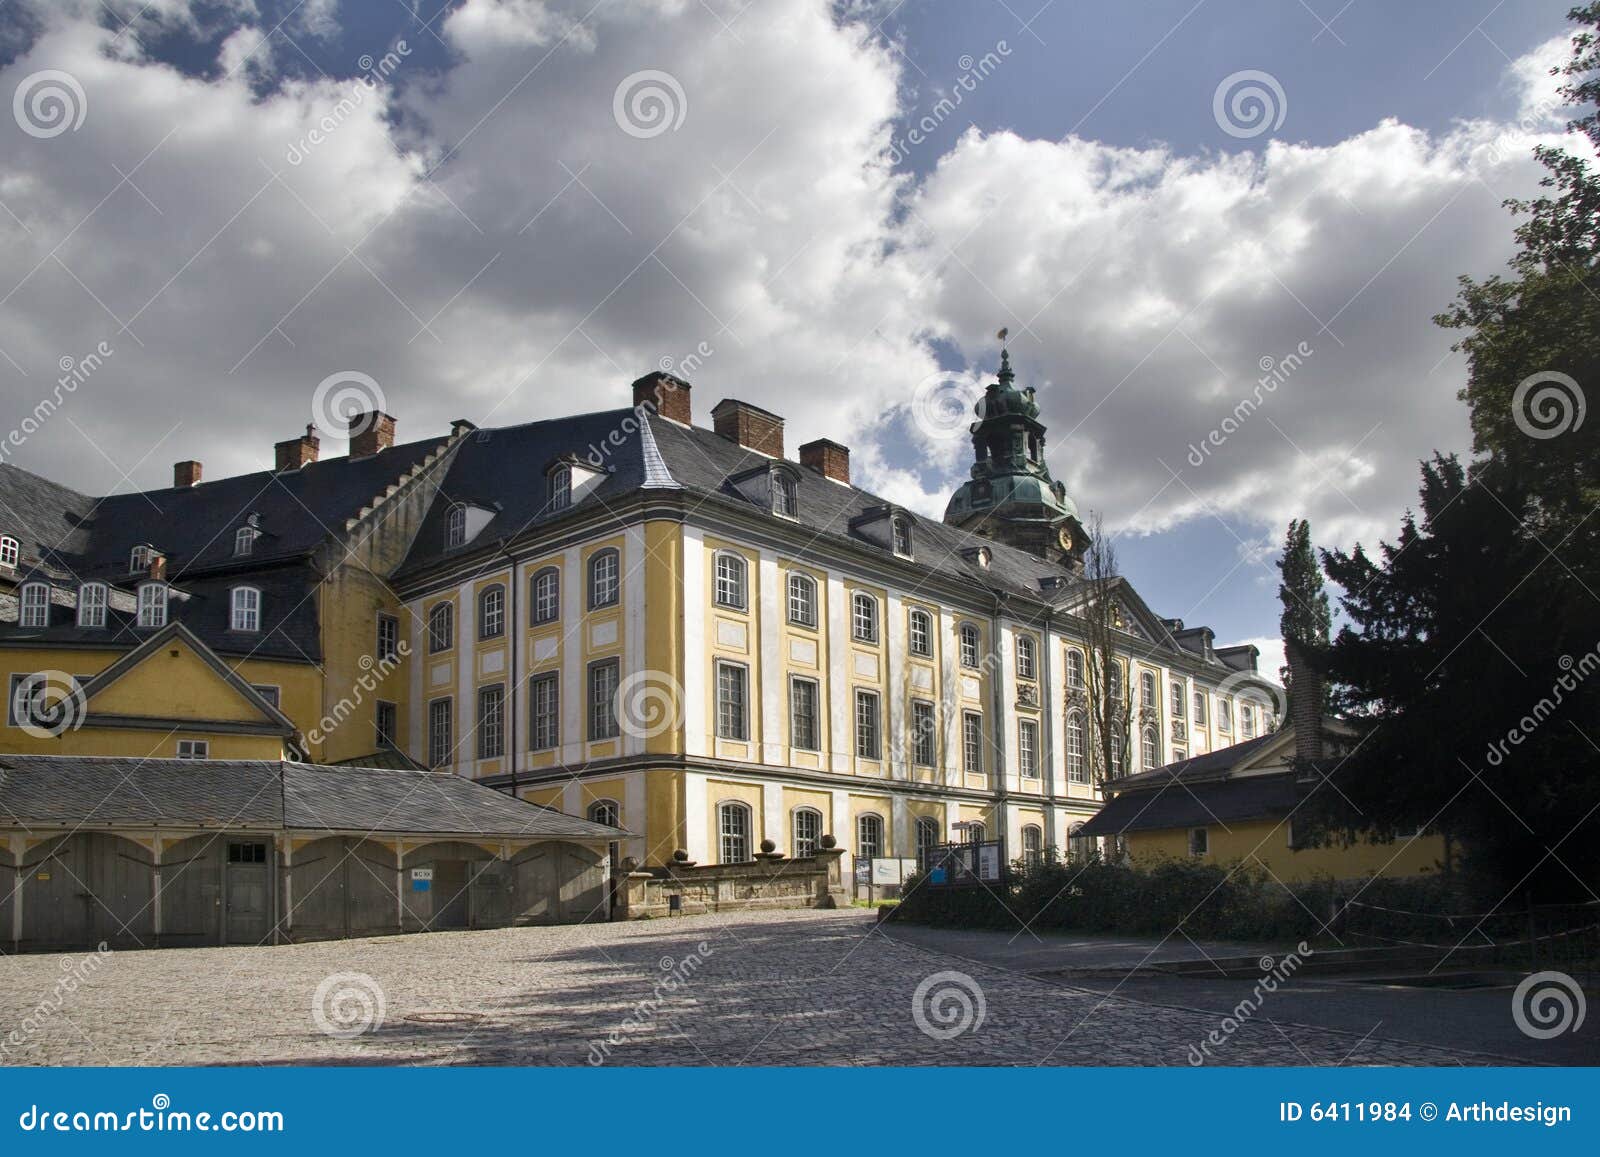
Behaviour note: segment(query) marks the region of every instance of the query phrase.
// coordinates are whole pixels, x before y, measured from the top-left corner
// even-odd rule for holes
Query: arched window
[[[1086,736],[1085,717],[1082,711],[1074,709],[1068,712],[1065,726],[1068,781],[1075,783],[1088,783],[1086,757]]]
[[[1147,671],[1140,671],[1141,706],[1154,711],[1158,705],[1156,683],[1156,678],[1153,672]]]
[[[1035,645],[1032,636],[1019,635],[1016,640],[1016,674],[1019,679],[1032,680],[1036,678]]]
[[[428,620],[429,651],[435,653],[450,649],[453,645],[453,605],[448,602],[442,602],[435,605],[430,612]]]
[[[884,838],[884,822],[881,816],[869,813],[857,816],[857,841],[855,851],[856,863],[866,859],[880,858],[885,855]]]
[[[9,536],[0,536],[0,566],[16,568],[19,564],[20,558],[20,543],[16,538]]]
[[[133,547],[130,553],[129,573],[142,573],[148,570],[154,554],[153,548],[145,544],[141,544]]]
[[[773,513],[787,517],[795,517],[797,513],[797,489],[795,481],[786,474],[775,473],[772,478]]]
[[[810,576],[797,572],[790,572],[787,585],[788,621],[793,624],[814,628],[817,624],[817,600],[816,583]]]
[[[450,549],[462,547],[467,541],[466,527],[467,523],[467,510],[465,505],[459,503],[452,506],[447,514],[446,537],[446,548]]]
[[[589,610],[616,605],[620,594],[620,572],[618,552],[614,549],[605,549],[592,556],[589,565]]]
[[[909,649],[911,654],[924,657],[932,657],[932,625],[931,616],[924,610],[913,608],[909,613],[908,623]]]
[[[976,670],[980,664],[980,656],[979,633],[977,627],[970,623],[963,623],[959,629],[960,661],[963,667]]]
[[[815,855],[820,843],[823,819],[821,812],[815,808],[801,807],[795,809],[792,814],[792,839],[791,856],[799,858],[807,858]]]
[[[40,582],[29,582],[22,586],[20,594],[20,607],[19,626],[26,628],[44,628],[48,626],[50,602],[50,589],[47,584]]]
[[[1207,699],[1205,692],[1197,689],[1193,694],[1193,721],[1196,727],[1203,728],[1208,724],[1206,707]]]
[[[750,849],[751,845],[752,815],[751,808],[743,802],[731,801],[718,804],[719,846],[719,862],[725,864],[743,863],[751,861]]]
[[[852,637],[855,641],[875,644],[878,640],[878,603],[875,597],[864,592],[856,592],[852,597]]]
[[[258,529],[252,526],[244,526],[236,530],[234,545],[234,556],[247,556],[253,554],[254,544],[259,534]]]
[[[478,603],[478,638],[484,640],[498,638],[505,634],[505,593],[503,585],[495,584],[480,592]]]
[[[620,827],[620,808],[616,801],[609,799],[600,799],[591,803],[587,810],[588,821],[612,827]]]
[[[140,585],[138,589],[138,601],[137,624],[140,628],[148,629],[159,628],[166,625],[168,604],[168,589],[166,584],[161,582],[148,582]]]
[[[986,835],[986,828],[982,823],[972,822],[966,828],[964,842],[974,844],[984,842]]]
[[[1089,860],[1093,857],[1095,849],[1095,841],[1093,837],[1085,837],[1080,834],[1084,824],[1080,822],[1072,825],[1069,836],[1069,855],[1071,859],[1081,862]]]
[[[1112,734],[1109,738],[1108,749],[1109,760],[1108,777],[1113,778],[1120,777],[1123,773],[1123,742],[1121,734]]]
[[[943,842],[940,822],[932,817],[923,817],[917,818],[915,827],[916,849],[919,862],[925,863],[927,854],[934,848]]]
[[[895,516],[891,521],[893,550],[895,554],[909,559],[913,554],[913,547],[911,525],[909,519],[903,516]]]
[[[715,583],[714,600],[717,605],[744,611],[747,605],[747,566],[744,558],[736,553],[722,551],[715,555]]]
[[[261,606],[261,591],[253,586],[238,586],[230,590],[230,630],[254,632],[260,630]]]
[[[571,471],[568,466],[562,465],[552,470],[549,479],[550,494],[549,503],[552,511],[563,511],[571,505]]]
[[[1217,726],[1219,731],[1226,732],[1232,732],[1232,703],[1230,699],[1220,697],[1217,701]]]
[[[1141,731],[1141,762],[1143,770],[1149,770],[1159,766],[1159,738],[1157,729],[1154,724],[1147,724]]]
[[[1021,829],[1023,861],[1026,868],[1030,869],[1037,868],[1042,863],[1043,853],[1043,837],[1042,828],[1036,825],[1026,825]]]
[[[1082,652],[1074,648],[1069,648],[1066,653],[1066,680],[1068,688],[1080,690],[1084,688],[1084,657]]]
[[[534,574],[531,585],[532,621],[536,624],[546,624],[558,620],[560,613],[560,572],[554,567],[547,567]]]
[[[1239,713],[1241,736],[1244,740],[1254,738],[1256,733],[1256,708],[1251,702],[1241,700],[1239,708]]]
[[[94,582],[82,584],[79,591],[77,614],[77,625],[81,628],[105,628],[107,619],[108,589],[105,584]]]

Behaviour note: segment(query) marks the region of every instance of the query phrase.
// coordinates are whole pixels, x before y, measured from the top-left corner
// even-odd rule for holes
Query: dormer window
[[[16,538],[9,536],[0,536],[0,566],[14,568],[18,566],[20,558],[20,543]]]
[[[141,584],[138,589],[137,626],[142,629],[155,629],[165,626],[167,621],[169,591],[166,583],[153,581]]]
[[[108,601],[108,588],[102,583],[91,582],[82,584],[79,590],[77,613],[77,627],[87,629],[100,629],[105,627]]]
[[[447,515],[446,536],[446,549],[453,549],[464,546],[467,540],[467,509],[465,505],[458,503],[451,507]]]
[[[230,593],[230,629],[237,631],[255,632],[260,630],[261,593],[258,588],[250,586],[233,587]]]
[[[892,520],[892,536],[893,550],[895,554],[905,558],[911,558],[913,554],[911,526],[908,518],[902,515],[897,515]]]
[[[569,466],[559,465],[553,469],[549,477],[550,499],[549,503],[552,511],[563,511],[571,506],[571,493],[572,473]]]
[[[130,552],[129,573],[134,574],[147,572],[156,553],[153,547],[146,544],[142,544],[134,546]]]
[[[234,543],[234,554],[237,557],[253,555],[254,544],[260,532],[253,526],[243,526],[236,531]]]
[[[48,626],[50,599],[50,589],[47,584],[40,582],[31,582],[22,586],[20,594],[20,614],[19,623],[20,627],[40,629]]]
[[[797,486],[794,479],[783,473],[775,473],[772,479],[772,487],[773,513],[785,517],[796,517],[798,506]]]

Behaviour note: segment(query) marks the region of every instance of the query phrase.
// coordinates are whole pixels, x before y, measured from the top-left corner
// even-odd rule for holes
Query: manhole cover
[[[419,1024],[438,1025],[471,1024],[483,1020],[483,1014],[459,1011],[421,1011],[408,1014],[404,1017],[406,1021]]]

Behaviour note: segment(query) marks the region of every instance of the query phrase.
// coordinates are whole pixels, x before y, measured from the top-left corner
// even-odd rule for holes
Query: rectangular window
[[[746,606],[745,582],[746,566],[743,558],[727,553],[719,553],[715,559],[715,600],[718,605],[743,610]]]
[[[615,698],[619,683],[619,660],[612,659],[590,665],[588,674],[589,707],[589,741],[597,741],[617,738],[620,732],[615,706]]]
[[[1232,732],[1232,702],[1225,698],[1219,698],[1217,702],[1217,727],[1220,732]]]
[[[100,583],[86,583],[80,589],[77,617],[77,625],[82,628],[98,629],[106,627],[108,588]]]
[[[260,622],[260,591],[252,587],[239,587],[232,590],[232,603],[231,630],[253,632],[259,630]]]
[[[228,848],[228,863],[243,863],[264,864],[268,862],[267,855],[267,844],[258,842],[248,843],[229,843]]]
[[[281,692],[279,687],[275,685],[252,685],[252,689],[275,708],[281,706]]]
[[[1022,719],[1019,723],[1018,763],[1021,775],[1026,778],[1037,778],[1039,773],[1038,762],[1038,727],[1036,722]]]
[[[856,755],[861,759],[876,760],[881,759],[880,718],[880,700],[877,692],[857,690],[855,697]]]
[[[10,676],[9,693],[6,705],[6,720],[8,725],[16,727],[26,723],[47,726],[70,700],[56,701],[55,694],[61,687],[52,679],[35,678],[27,673],[14,673]],[[35,714],[34,706],[28,702],[19,702],[19,692],[24,682],[31,679],[31,683],[24,695],[35,695],[34,703],[38,703],[42,718]],[[69,676],[73,689],[81,688],[85,680],[77,676]]]
[[[430,766],[445,766],[452,761],[453,745],[453,701],[449,698],[434,699],[429,705],[428,749]]]
[[[392,660],[398,656],[399,636],[399,621],[397,617],[387,614],[378,614],[376,624],[376,657],[380,660]]]
[[[983,747],[983,719],[980,713],[966,711],[963,715],[963,768],[966,773],[982,774],[984,770]]]
[[[138,597],[137,623],[140,628],[151,629],[166,626],[167,616],[168,590],[163,583],[147,583],[139,587]]]
[[[1171,712],[1174,718],[1181,719],[1185,717],[1186,699],[1184,684],[1179,681],[1173,681],[1170,686]]]
[[[26,628],[43,628],[48,625],[51,596],[50,588],[42,583],[30,583],[22,587],[19,625]]]
[[[1189,829],[1189,853],[1194,856],[1206,856],[1209,851],[1208,829],[1203,827]]]
[[[1205,693],[1201,691],[1196,691],[1193,696],[1193,721],[1196,727],[1207,727],[1207,701]]]
[[[209,758],[209,741],[203,740],[190,740],[186,739],[177,741],[177,758],[187,760],[203,760]]]
[[[933,703],[925,701],[912,701],[913,750],[913,763],[918,766],[933,767],[936,761],[936,719]]]
[[[925,657],[931,656],[931,619],[928,614],[919,610],[912,610],[909,616],[909,648],[912,654]]]
[[[791,746],[805,750],[819,750],[818,719],[818,684],[814,680],[795,677],[791,679],[791,710],[790,714],[791,734]]]
[[[743,741],[748,739],[747,693],[748,671],[744,666],[732,663],[718,662],[716,666],[717,700],[717,733],[719,738]]]
[[[478,695],[477,746],[479,759],[495,759],[503,756],[505,743],[504,710],[505,689],[503,684],[495,684],[480,688]]]
[[[530,711],[530,749],[536,751],[553,749],[559,745],[560,724],[559,715],[560,708],[559,675],[556,671],[533,676],[529,681]]]
[[[389,701],[377,701],[375,709],[375,738],[378,749],[397,746],[398,726],[397,704]]]

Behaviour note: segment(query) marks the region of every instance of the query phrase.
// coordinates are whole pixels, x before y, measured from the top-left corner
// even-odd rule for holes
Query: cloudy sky
[[[1007,325],[1019,379],[1036,387],[1050,427],[1050,464],[1080,505],[1117,529],[1123,567],[1159,613],[1212,624],[1225,642],[1276,634],[1275,551],[1288,518],[1306,515],[1326,546],[1388,535],[1415,494],[1416,461],[1434,448],[1465,449],[1464,363],[1430,319],[1451,302],[1458,274],[1491,275],[1510,255],[1512,222],[1499,203],[1536,187],[1532,145],[1561,136],[1549,67],[1565,57],[1567,0],[1072,3],[1059,0],[235,0],[0,0],[0,87],[14,115],[0,120],[0,427],[16,428],[57,386],[64,360],[111,352],[6,459],[91,493],[169,485],[173,460],[201,458],[208,478],[269,466],[272,446],[310,422],[316,384],[341,371],[370,375],[407,439],[442,433],[456,416],[488,426],[625,403],[633,376],[693,354],[696,416],[732,395],[786,415],[790,447],[822,434],[851,445],[860,482],[937,517],[969,453],[949,415],[995,367],[995,330]]]

